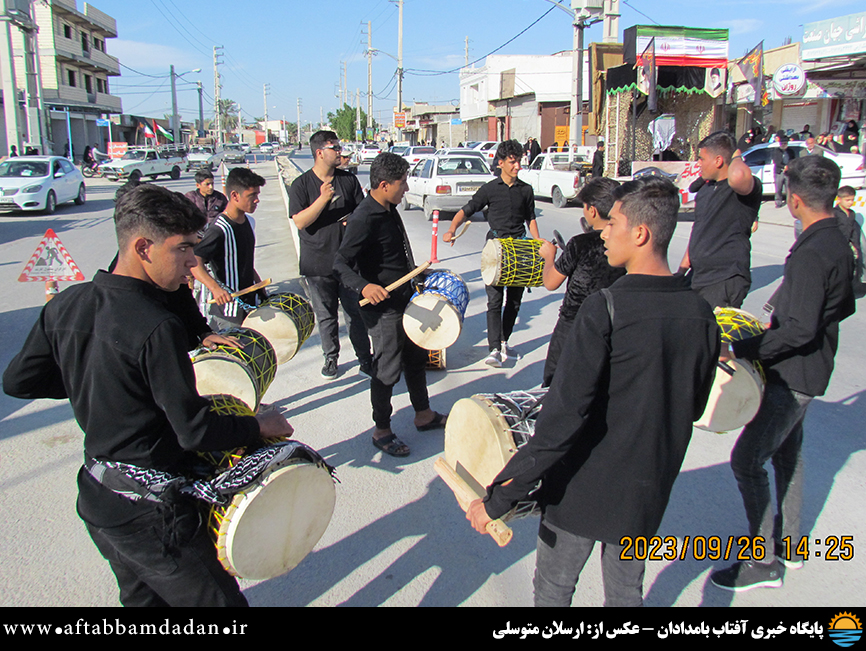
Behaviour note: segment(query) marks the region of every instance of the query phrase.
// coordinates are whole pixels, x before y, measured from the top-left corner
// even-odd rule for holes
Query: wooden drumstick
[[[385,289],[389,293],[407,282],[424,271],[430,266],[431,262],[427,261],[419,266],[396,281],[388,285]],[[359,302],[360,306],[364,306],[370,303],[369,299],[364,298]]]
[[[262,289],[271,283],[271,278],[262,281],[239,291],[235,292],[231,294],[231,298],[235,298],[256,290]],[[216,302],[216,299],[212,298],[208,300],[208,304],[212,304]]]
[[[444,458],[439,457],[433,465],[439,475],[452,491],[463,511],[467,511],[471,502],[482,497],[475,492],[447,463]],[[486,525],[486,531],[496,542],[501,548],[509,543],[513,536],[512,530],[500,520],[493,520]]]
[[[465,234],[471,224],[471,223],[468,219],[462,226],[460,231],[453,236],[450,243],[454,242],[464,234]]]

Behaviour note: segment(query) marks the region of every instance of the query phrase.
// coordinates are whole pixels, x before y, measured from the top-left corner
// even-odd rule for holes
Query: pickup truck
[[[219,167],[226,155],[225,149],[221,146],[215,147],[207,145],[198,145],[192,147],[187,156],[187,171],[201,169],[208,169],[213,170]]]
[[[539,197],[550,198],[557,208],[565,207],[568,201],[575,199],[587,176],[591,169],[591,161],[587,161],[584,156],[577,155],[572,152],[540,153],[527,169],[520,169],[519,178],[532,186],[535,196]]]
[[[122,158],[113,160],[101,166],[100,169],[104,171],[104,176],[110,180],[115,181],[134,179],[140,179],[144,176],[154,179],[161,175],[166,175],[175,180],[181,177],[181,168],[185,163],[184,158],[173,153],[162,151],[158,152],[152,149],[129,149]]]

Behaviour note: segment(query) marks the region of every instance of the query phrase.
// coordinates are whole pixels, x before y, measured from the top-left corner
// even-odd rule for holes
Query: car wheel
[[[86,198],[86,194],[85,185],[82,183],[79,188],[78,194],[74,201],[76,205],[84,205]]]
[[[171,180],[177,180],[179,179],[181,175],[181,171],[179,167],[178,166],[174,166],[171,171],[170,176]]]
[[[46,205],[44,211],[47,214],[51,214],[55,212],[57,203],[56,196],[53,190],[50,190],[47,195],[46,201]]]
[[[555,207],[559,208],[563,208],[567,205],[567,200],[563,196],[562,191],[555,185],[552,191],[552,202]]]
[[[134,170],[130,173],[129,180],[132,181],[140,181],[142,174],[140,170]]]
[[[401,199],[401,203],[400,207],[402,211],[407,211],[411,209],[412,207],[410,203],[406,200],[405,196]]]
[[[423,206],[425,217],[427,221],[433,221],[433,209],[430,205],[430,203],[426,197],[423,200]]]

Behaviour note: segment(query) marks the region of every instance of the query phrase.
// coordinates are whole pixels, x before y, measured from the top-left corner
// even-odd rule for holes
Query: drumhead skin
[[[327,528],[333,513],[336,497],[334,482],[327,469],[299,459],[296,463],[265,473],[256,488],[235,496],[221,523],[217,543],[218,555],[225,568],[232,574],[246,579],[263,580],[282,575],[294,568],[315,546]]]
[[[256,384],[250,374],[250,370],[235,358],[218,356],[208,356],[196,360],[193,365],[195,373],[197,391],[201,396],[224,394],[236,397],[245,403],[254,413],[257,409],[261,398]]]
[[[492,286],[498,285],[500,279],[502,254],[501,243],[496,239],[492,239],[487,241],[482,250],[481,257],[481,275],[485,285]]]
[[[292,359],[297,353],[301,346],[311,334],[315,321],[313,310],[309,303],[299,295],[288,293],[274,294],[261,306],[251,312],[244,320],[243,326],[260,332],[272,345],[276,354],[278,364],[282,365]]]
[[[747,360],[732,359],[726,363],[734,369],[733,376],[717,366],[715,377],[705,412],[694,424],[698,428],[717,433],[722,433],[737,430],[749,423],[756,415],[760,406],[763,394],[763,382],[759,373]]]
[[[454,344],[457,340],[462,330],[462,317],[455,307],[446,299],[438,294],[430,293],[423,293],[414,297],[406,307],[403,318],[403,327],[408,337],[419,347],[429,350],[442,350]]]

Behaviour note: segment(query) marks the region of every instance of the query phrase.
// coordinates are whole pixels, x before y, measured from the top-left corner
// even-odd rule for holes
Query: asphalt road
[[[268,581],[241,583],[251,604],[261,606],[531,606],[536,520],[516,521],[514,541],[503,549],[471,530],[448,487],[437,477],[432,464],[443,452],[443,433],[416,433],[403,382],[396,388],[393,428],[413,450],[405,460],[384,456],[372,446],[368,382],[360,375],[344,332],[339,378],[329,383],[320,377],[322,358],[317,334],[279,371],[265,399],[286,412],[300,439],[314,447],[338,469],[337,504],[329,527],[316,549],[291,573]],[[812,402],[806,423],[803,531],[821,556],[812,556],[802,570],[787,573],[785,588],[734,594],[715,589],[708,581],[709,572],[729,563],[705,560],[649,561],[644,589],[648,606],[862,606],[865,579],[863,502],[866,455],[864,382],[866,318],[858,313],[843,323],[836,370],[827,395]],[[4,495],[0,606],[117,606],[115,580],[75,514],[75,474],[81,462],[82,436],[66,401],[24,401],[0,395],[0,490]],[[525,297],[512,342],[522,357],[494,370],[486,366],[485,299],[478,263],[486,228],[477,222],[453,248],[439,242],[437,268],[448,268],[464,277],[471,297],[459,341],[447,351],[447,369],[427,373],[432,407],[445,413],[456,400],[480,392],[500,392],[533,388],[540,383],[547,343],[563,293],[536,289]],[[88,181],[88,204],[63,206],[53,215],[0,215],[0,321],[6,344],[0,352],[1,369],[21,347],[45,300],[41,283],[17,283],[18,276],[47,228],[53,228],[88,279],[113,258],[112,199],[116,184],[98,178]],[[718,435],[696,430],[659,536],[741,536],[747,530],[743,508],[728,462],[736,434]],[[273,162],[253,165],[268,181],[257,213],[257,267],[261,276],[275,279],[271,291],[302,291],[284,205]],[[753,238],[753,290],[743,307],[757,314],[778,284],[794,233],[789,215],[769,204],[762,211],[762,225]],[[566,239],[579,231],[580,209],[537,201],[538,221],[543,237],[558,229]],[[574,600],[576,606],[596,606],[604,602],[597,549],[585,569]],[[403,215],[417,260],[425,259],[430,243],[430,225],[417,208]],[[854,536],[855,559],[849,562],[824,560],[827,536]],[[669,257],[676,267],[685,249],[691,224],[678,225]],[[195,187],[190,174],[177,181],[158,181],[181,192]],[[312,163],[306,151],[295,159],[304,170]]]

